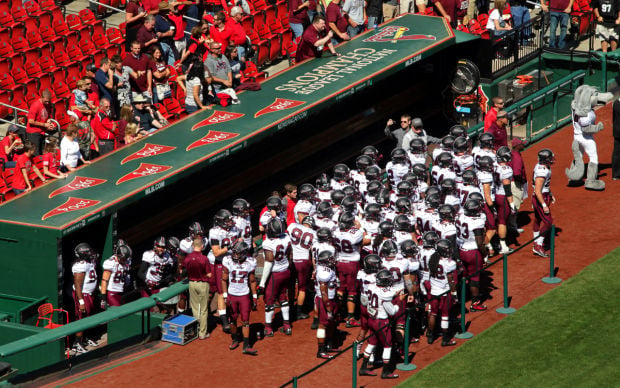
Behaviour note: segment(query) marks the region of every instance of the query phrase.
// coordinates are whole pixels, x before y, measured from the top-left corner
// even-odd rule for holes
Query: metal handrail
[[[127,13],[125,10],[110,6],[111,5],[106,4],[93,0],[89,0],[90,3],[94,3],[96,4],[120,13]],[[189,20],[197,22],[201,21],[198,19],[192,18],[188,16],[184,15],[183,14],[183,18]]]

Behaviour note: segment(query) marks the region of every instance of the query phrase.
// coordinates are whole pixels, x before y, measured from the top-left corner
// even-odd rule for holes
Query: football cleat
[[[349,318],[345,320],[345,324],[346,328],[360,327],[361,323],[353,318]]]
[[[382,373],[381,376],[382,379],[395,379],[399,378],[399,375],[393,372],[389,373]]]
[[[267,328],[266,326],[263,333],[263,337],[273,337],[274,335],[273,329],[272,328],[267,326]]]
[[[367,369],[360,369],[359,372],[359,376],[377,376],[377,374],[371,370]]]
[[[279,331],[285,334],[286,335],[292,335],[292,328],[290,326],[284,325],[286,326],[280,327]]]
[[[436,338],[435,338],[434,334],[430,333],[427,333],[427,342],[429,345],[433,343],[434,342]]]
[[[324,359],[330,359],[334,358],[334,356],[326,352],[317,352],[317,358]]]
[[[480,302],[476,302],[478,303],[472,303],[470,307],[470,311],[472,312],[485,311],[487,308],[488,307]]]
[[[297,314],[297,319],[299,320],[308,319],[309,317],[310,316],[306,313],[300,312],[302,313]]]
[[[457,344],[456,341],[452,340],[443,340],[441,344],[442,347],[453,346],[455,346]]]
[[[257,355],[258,351],[250,347],[248,347],[243,349],[242,353],[248,355]]]
[[[98,347],[99,345],[98,343],[90,339],[86,339],[85,344],[87,346],[94,347]]]
[[[317,330],[319,325],[319,324],[318,320],[313,320],[313,321],[310,328],[312,329],[310,330]]]
[[[240,343],[241,342],[237,340],[233,340],[229,346],[229,350],[233,350],[239,347]]]
[[[550,257],[549,256],[544,249],[543,245],[535,244],[533,248],[533,254],[544,258]]]
[[[328,343],[328,344],[325,345],[325,348],[327,352],[340,352],[340,349],[338,347]]]
[[[507,248],[505,249],[502,248],[499,252],[499,254],[509,254],[515,251],[514,250],[514,249],[509,247],[505,247]]]
[[[87,350],[78,342],[76,342],[73,346],[71,350],[77,355],[78,354],[83,354],[87,352]]]

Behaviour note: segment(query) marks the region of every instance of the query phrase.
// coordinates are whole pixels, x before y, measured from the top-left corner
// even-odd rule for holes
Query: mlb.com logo
[[[408,35],[404,34],[410,29],[408,27],[400,26],[386,26],[381,28],[378,32],[363,40],[365,42],[386,42],[397,43],[398,41],[413,40],[427,40],[434,41],[437,39],[435,35],[415,34]]]

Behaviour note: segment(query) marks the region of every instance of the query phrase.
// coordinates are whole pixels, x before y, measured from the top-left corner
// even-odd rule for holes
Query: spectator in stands
[[[326,31],[326,19],[321,15],[317,15],[314,19],[311,25],[306,28],[303,35],[296,52],[296,62],[298,63],[306,59],[315,57],[318,58],[322,57],[324,45],[327,45],[331,53],[336,56],[340,56],[340,54],[336,52],[331,41],[334,33],[330,30]]]
[[[141,52],[141,46],[139,42],[136,41],[131,44],[131,52],[127,53],[123,61],[123,66],[127,66],[131,69],[130,76],[130,81],[132,94],[131,97],[132,101],[137,95],[142,95],[148,99],[152,99],[152,79],[153,63],[148,57]]]
[[[124,144],[128,145],[138,140],[144,136],[138,131],[139,129],[138,124],[134,123],[128,123],[125,129]]]
[[[116,138],[117,144],[125,144],[126,133],[126,129],[129,124],[135,123],[133,111],[133,107],[130,105],[124,105],[121,107],[119,119],[117,123],[117,127]],[[139,133],[142,135],[146,135],[146,131],[145,133]]]
[[[237,47],[234,45],[229,45],[226,50],[225,55],[229,62],[231,68],[232,76],[232,88],[236,90],[236,89],[241,83],[241,72],[246,69],[245,62],[240,61],[239,59]]]
[[[206,14],[205,19],[213,25],[209,29],[209,34],[213,41],[221,44],[223,53],[229,43],[231,36],[231,32],[226,26],[226,14],[220,11],[215,14],[215,16],[207,15]]]
[[[545,0],[541,0],[541,7],[544,12],[550,12],[549,41],[549,47],[553,48],[564,49],[566,44],[566,36],[568,27],[569,17],[574,0],[550,0],[548,7]],[[560,25],[560,32],[559,39],[556,35],[558,24]]]
[[[399,14],[409,13],[410,12],[414,13],[415,12],[415,8],[414,1],[412,0],[400,0],[399,9]]]
[[[65,179],[68,175],[58,170],[59,163],[57,159],[57,152],[58,148],[57,139],[51,138],[47,140],[42,157],[43,175],[50,178],[61,179]]]
[[[159,46],[159,42],[158,37],[155,31],[155,16],[149,14],[145,19],[145,20],[142,26],[138,31],[136,39],[140,44],[142,53],[152,53],[155,46]]]
[[[26,136],[27,140],[34,146],[34,155],[39,155],[42,153],[46,135],[50,134],[56,130],[55,124],[50,119],[52,110],[51,99],[51,92],[48,90],[44,90],[41,94],[41,98],[34,101],[30,107],[27,117]]]
[[[227,58],[222,53],[222,45],[215,41],[210,44],[210,49],[211,53],[208,57],[204,64],[209,74],[211,86],[215,94],[223,93],[231,97],[232,101],[232,104],[239,104],[240,102],[232,88],[232,72]]]
[[[41,173],[36,166],[32,164],[32,158],[35,153],[35,145],[27,141],[24,146],[24,152],[17,157],[16,170],[13,177],[12,188],[13,192],[18,195],[24,192],[32,190],[33,186],[29,178],[31,171],[34,171],[38,178],[44,183],[48,180],[41,174]]]
[[[134,106],[133,114],[135,122],[139,124],[140,131],[144,131],[151,133],[163,127],[164,125],[161,121],[161,117],[158,116],[158,112],[149,104],[147,99],[142,96],[138,96],[133,100]]]
[[[291,0],[289,3],[289,23],[290,27],[293,32],[295,38],[302,37],[304,30],[304,26],[308,24],[309,20],[308,15],[308,8],[310,4],[310,0]]]
[[[100,155],[104,155],[114,150],[115,148],[115,133],[117,124],[111,119],[110,114],[111,107],[110,106],[110,101],[104,98],[100,102],[100,107],[94,118],[91,122],[91,125],[96,136]]]
[[[100,92],[100,97],[109,99],[111,101],[112,111],[112,117],[117,118],[119,113],[118,106],[118,96],[116,90],[116,86],[120,79],[114,75],[114,70],[111,65],[111,61],[107,57],[100,60],[100,68],[95,73],[95,81]]]
[[[171,4],[171,11],[168,15],[168,19],[172,22],[171,28],[174,28],[175,34],[174,32],[173,38],[176,50],[180,58],[181,52],[182,54],[186,47],[186,43],[185,32],[187,27],[187,23],[183,16],[184,16],[183,10],[184,8],[184,4],[190,2],[176,2]],[[188,31],[192,31],[190,27]]]
[[[226,28],[230,30],[231,33],[230,38],[230,42],[236,46],[238,54],[238,59],[242,62],[246,62],[246,51],[249,44],[247,36],[241,22],[244,16],[244,12],[241,7],[237,6],[231,7],[230,16],[226,22]]]
[[[81,79],[88,81],[89,87],[86,91],[89,99],[92,101],[94,101],[96,106],[98,105],[100,96],[100,92],[97,84],[95,80],[95,74],[98,69],[94,63],[91,63],[86,66],[85,76]]]
[[[169,16],[171,8],[169,3],[166,1],[161,1],[158,6],[159,12],[155,18],[155,31],[164,60],[169,65],[174,65],[174,63],[180,56],[176,49],[176,46],[173,38],[175,34],[175,28],[174,23],[170,20]]]
[[[507,146],[507,126],[509,122],[506,111],[500,110],[497,114],[497,120],[492,124],[487,132],[491,133],[494,137],[494,149],[496,150],[500,147]]]
[[[89,121],[80,121],[76,113],[67,110],[67,114],[72,117],[72,124],[78,128],[77,140],[80,147],[80,151],[85,160],[90,160],[94,159],[97,155],[99,151],[97,139],[95,134],[91,126]]]
[[[297,222],[295,219],[294,209],[297,202],[297,186],[289,183],[284,186],[285,195],[282,197],[282,201],[283,207],[286,211],[286,219],[287,225]]]
[[[12,168],[16,166],[16,162],[13,157],[14,153],[18,148],[22,148],[23,144],[21,138],[17,134],[19,127],[14,124],[10,124],[8,128],[5,136],[0,142],[0,169],[2,169],[2,164],[6,168]]]
[[[142,27],[145,18],[148,14],[145,10],[144,6],[140,0],[128,0],[125,11],[126,35],[126,50],[129,51],[131,46],[131,42],[132,42],[136,39],[138,30]]]
[[[432,0],[433,4],[439,15],[443,16],[452,27],[453,28],[457,28],[457,7],[456,0]]]
[[[348,23],[344,16],[343,11],[341,5],[341,0],[332,0],[328,6],[326,10],[326,20],[331,31],[333,31],[332,44],[335,45],[344,41],[350,40],[350,36],[347,32]]]
[[[498,96],[492,97],[492,106],[487,112],[484,119],[484,132],[488,132],[492,124],[496,121],[497,117],[497,113],[504,108],[504,99]]]
[[[386,0],[388,1],[383,1],[382,9],[383,13],[383,19],[384,21],[388,21],[395,17],[400,13],[399,10],[399,0]]]
[[[185,101],[185,109],[187,113],[192,113],[200,109],[204,109],[208,108],[203,102],[203,91],[209,88],[209,86],[205,77],[205,71],[203,62],[200,59],[196,58],[189,67],[187,74],[177,77],[177,83],[185,92],[186,96]]]
[[[77,88],[72,91],[72,95],[69,102],[70,109],[77,114],[80,120],[91,120],[97,108],[93,101],[88,98],[87,91],[89,88],[89,82],[92,82],[84,79],[77,80]]]
[[[120,112],[120,106],[131,103],[131,97],[130,74],[132,70],[127,66],[123,66],[122,59],[119,55],[114,55],[111,59],[112,63],[112,67],[114,71],[114,75],[118,80],[116,84],[116,101],[117,103],[116,112]]]
[[[212,16],[216,15],[218,12],[222,12],[228,13],[229,11],[228,5],[226,0],[205,0],[204,3],[204,11],[207,15]]]
[[[171,73],[170,69],[164,58],[162,51],[158,46],[153,51],[153,57],[152,59],[154,64],[153,77],[154,90],[153,97],[153,102],[163,102],[163,100],[172,96],[171,88],[169,82],[169,77]]]
[[[368,28],[376,28],[381,23],[382,7],[382,0],[367,0],[367,3],[365,11],[367,16]]]
[[[486,27],[487,30],[491,31],[492,37],[496,37],[500,36],[504,34],[508,31],[512,30],[512,28],[503,18],[503,14],[506,7],[506,0],[495,0],[494,3],[495,8],[491,11]]]
[[[509,0],[510,7],[510,11],[512,18],[513,28],[518,29],[523,25],[527,25],[531,20],[529,7],[527,7],[526,0]],[[524,28],[522,32],[521,31],[520,43],[523,44],[529,39],[531,38],[532,34],[531,28]]]
[[[184,71],[187,71],[187,67],[193,62],[193,57],[196,57],[203,61],[207,58],[209,51],[208,46],[212,39],[207,34],[209,30],[207,22],[203,20],[196,26],[192,30],[187,44],[187,48],[183,53],[180,60],[181,63],[184,67]]]
[[[620,24],[620,0],[593,0],[592,3],[593,11],[597,21],[596,28],[596,34],[601,43],[601,48],[602,52],[607,52],[610,45],[612,51],[616,50],[618,46],[618,24]]]
[[[77,138],[78,134],[78,130],[77,126],[70,124],[67,128],[61,141],[60,148],[61,153],[60,162],[62,172],[72,172],[79,166],[83,164],[89,164],[91,161],[86,161],[81,153],[79,144]]]
[[[366,18],[365,5],[365,0],[346,0],[343,7],[343,10],[346,16],[346,20],[348,21],[347,32],[350,38],[352,38],[364,31],[364,23]]]

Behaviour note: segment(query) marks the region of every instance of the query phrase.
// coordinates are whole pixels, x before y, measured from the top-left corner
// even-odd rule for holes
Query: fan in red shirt
[[[43,175],[51,178],[60,179],[65,179],[68,175],[58,170],[57,150],[58,150],[57,144],[56,140],[52,138],[47,140],[45,147],[44,152],[42,156]]]
[[[113,121],[110,116],[110,101],[103,97],[100,102],[100,108],[91,122],[91,126],[97,138],[100,155],[103,155],[114,150],[115,146],[115,140],[116,122]]]
[[[17,159],[16,168],[11,187],[16,195],[32,190],[32,185],[29,178],[32,169],[35,173],[44,184],[47,180],[40,172],[36,166],[32,165],[32,158],[35,152],[34,145],[27,141],[24,147],[24,151]]]
[[[190,36],[187,43],[187,47],[181,56],[180,63],[188,65],[192,62],[189,58],[194,55],[200,57],[203,62],[207,59],[209,52],[208,46],[212,39],[208,36],[209,28],[207,23],[205,20],[201,20],[198,25],[192,28]]]
[[[226,52],[225,51],[231,39],[232,31],[231,29],[227,27],[229,23],[227,23],[226,18],[226,14],[221,11],[212,16],[205,13],[205,18],[212,26],[209,30],[209,34],[213,41],[220,43],[222,46],[222,52]]]
[[[4,168],[10,168],[15,167],[16,162],[13,159],[13,154],[15,150],[23,146],[21,139],[17,133],[19,129],[16,125],[12,124],[8,128],[6,135],[0,142],[0,164],[4,164]]]
[[[333,34],[331,30],[326,33],[326,19],[321,15],[317,15],[310,26],[305,30],[296,53],[296,62],[298,63],[309,58],[320,58],[322,55],[324,46],[327,45],[331,53],[336,56],[340,56],[340,54],[336,52],[331,41]]]
[[[230,31],[230,41],[237,46],[238,56],[240,61],[245,61],[245,47],[247,42],[247,38],[246,33],[241,23],[241,21],[244,15],[242,8],[238,6],[231,7],[230,16],[226,21],[226,29]]]

